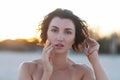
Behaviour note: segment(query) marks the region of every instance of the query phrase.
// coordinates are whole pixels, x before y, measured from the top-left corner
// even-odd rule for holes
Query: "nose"
[[[60,33],[58,33],[56,37],[56,40],[62,42],[64,39],[64,34]]]

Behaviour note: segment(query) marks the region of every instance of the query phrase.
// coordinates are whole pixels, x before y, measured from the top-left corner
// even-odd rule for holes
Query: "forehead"
[[[67,18],[54,17],[51,21],[49,25],[49,27],[55,26],[61,28],[68,28],[75,29],[75,26],[72,20]]]

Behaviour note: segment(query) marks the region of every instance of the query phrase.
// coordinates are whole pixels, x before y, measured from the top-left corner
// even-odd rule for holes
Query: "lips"
[[[55,44],[55,48],[58,49],[60,49],[64,47],[64,45],[62,44]]]

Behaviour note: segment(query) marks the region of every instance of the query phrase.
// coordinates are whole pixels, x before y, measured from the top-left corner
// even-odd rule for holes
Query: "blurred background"
[[[25,61],[31,61],[37,58],[41,58],[41,53],[42,47],[37,45],[40,39],[39,37],[40,33],[38,30],[38,25],[45,15],[57,8],[62,8],[71,10],[75,14],[86,21],[88,23],[90,36],[95,39],[100,43],[100,52],[99,54],[101,62],[104,68],[110,79],[111,80],[119,80],[120,78],[119,74],[120,72],[120,68],[119,70],[120,64],[120,17],[119,0],[0,0],[0,80],[17,80],[18,78],[18,73],[20,64]],[[85,55],[80,53],[76,54],[71,50],[69,53],[69,57],[77,63],[90,65]]]

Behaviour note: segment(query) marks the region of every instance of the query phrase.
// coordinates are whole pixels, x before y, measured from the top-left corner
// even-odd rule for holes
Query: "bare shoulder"
[[[80,80],[81,78],[85,80],[86,80],[90,79],[88,80],[94,80],[94,76],[93,72],[91,68],[84,64],[74,64],[73,66],[77,74],[75,75],[80,76]]]
[[[81,71],[79,72],[83,71],[83,72],[87,71],[91,71],[91,68],[89,67],[85,64],[77,64],[70,59],[68,57],[68,61],[70,65],[71,64],[73,69],[77,71]]]
[[[72,66],[76,68],[76,69],[89,70],[91,68],[89,67],[85,64],[73,64]]]
[[[19,80],[33,80],[34,77],[37,72],[39,71],[39,74],[42,74],[42,70],[41,72],[42,68],[41,60],[39,59],[37,60],[36,60],[29,62],[24,62],[20,64],[19,69]]]
[[[20,70],[23,70],[28,73],[33,73],[37,68],[38,66],[39,68],[42,67],[42,64],[40,59],[38,59],[33,61],[27,62],[22,62],[20,65]]]
[[[92,69],[85,64],[73,64],[73,68],[79,73],[82,73],[83,75],[87,73],[91,73],[92,71]]]

